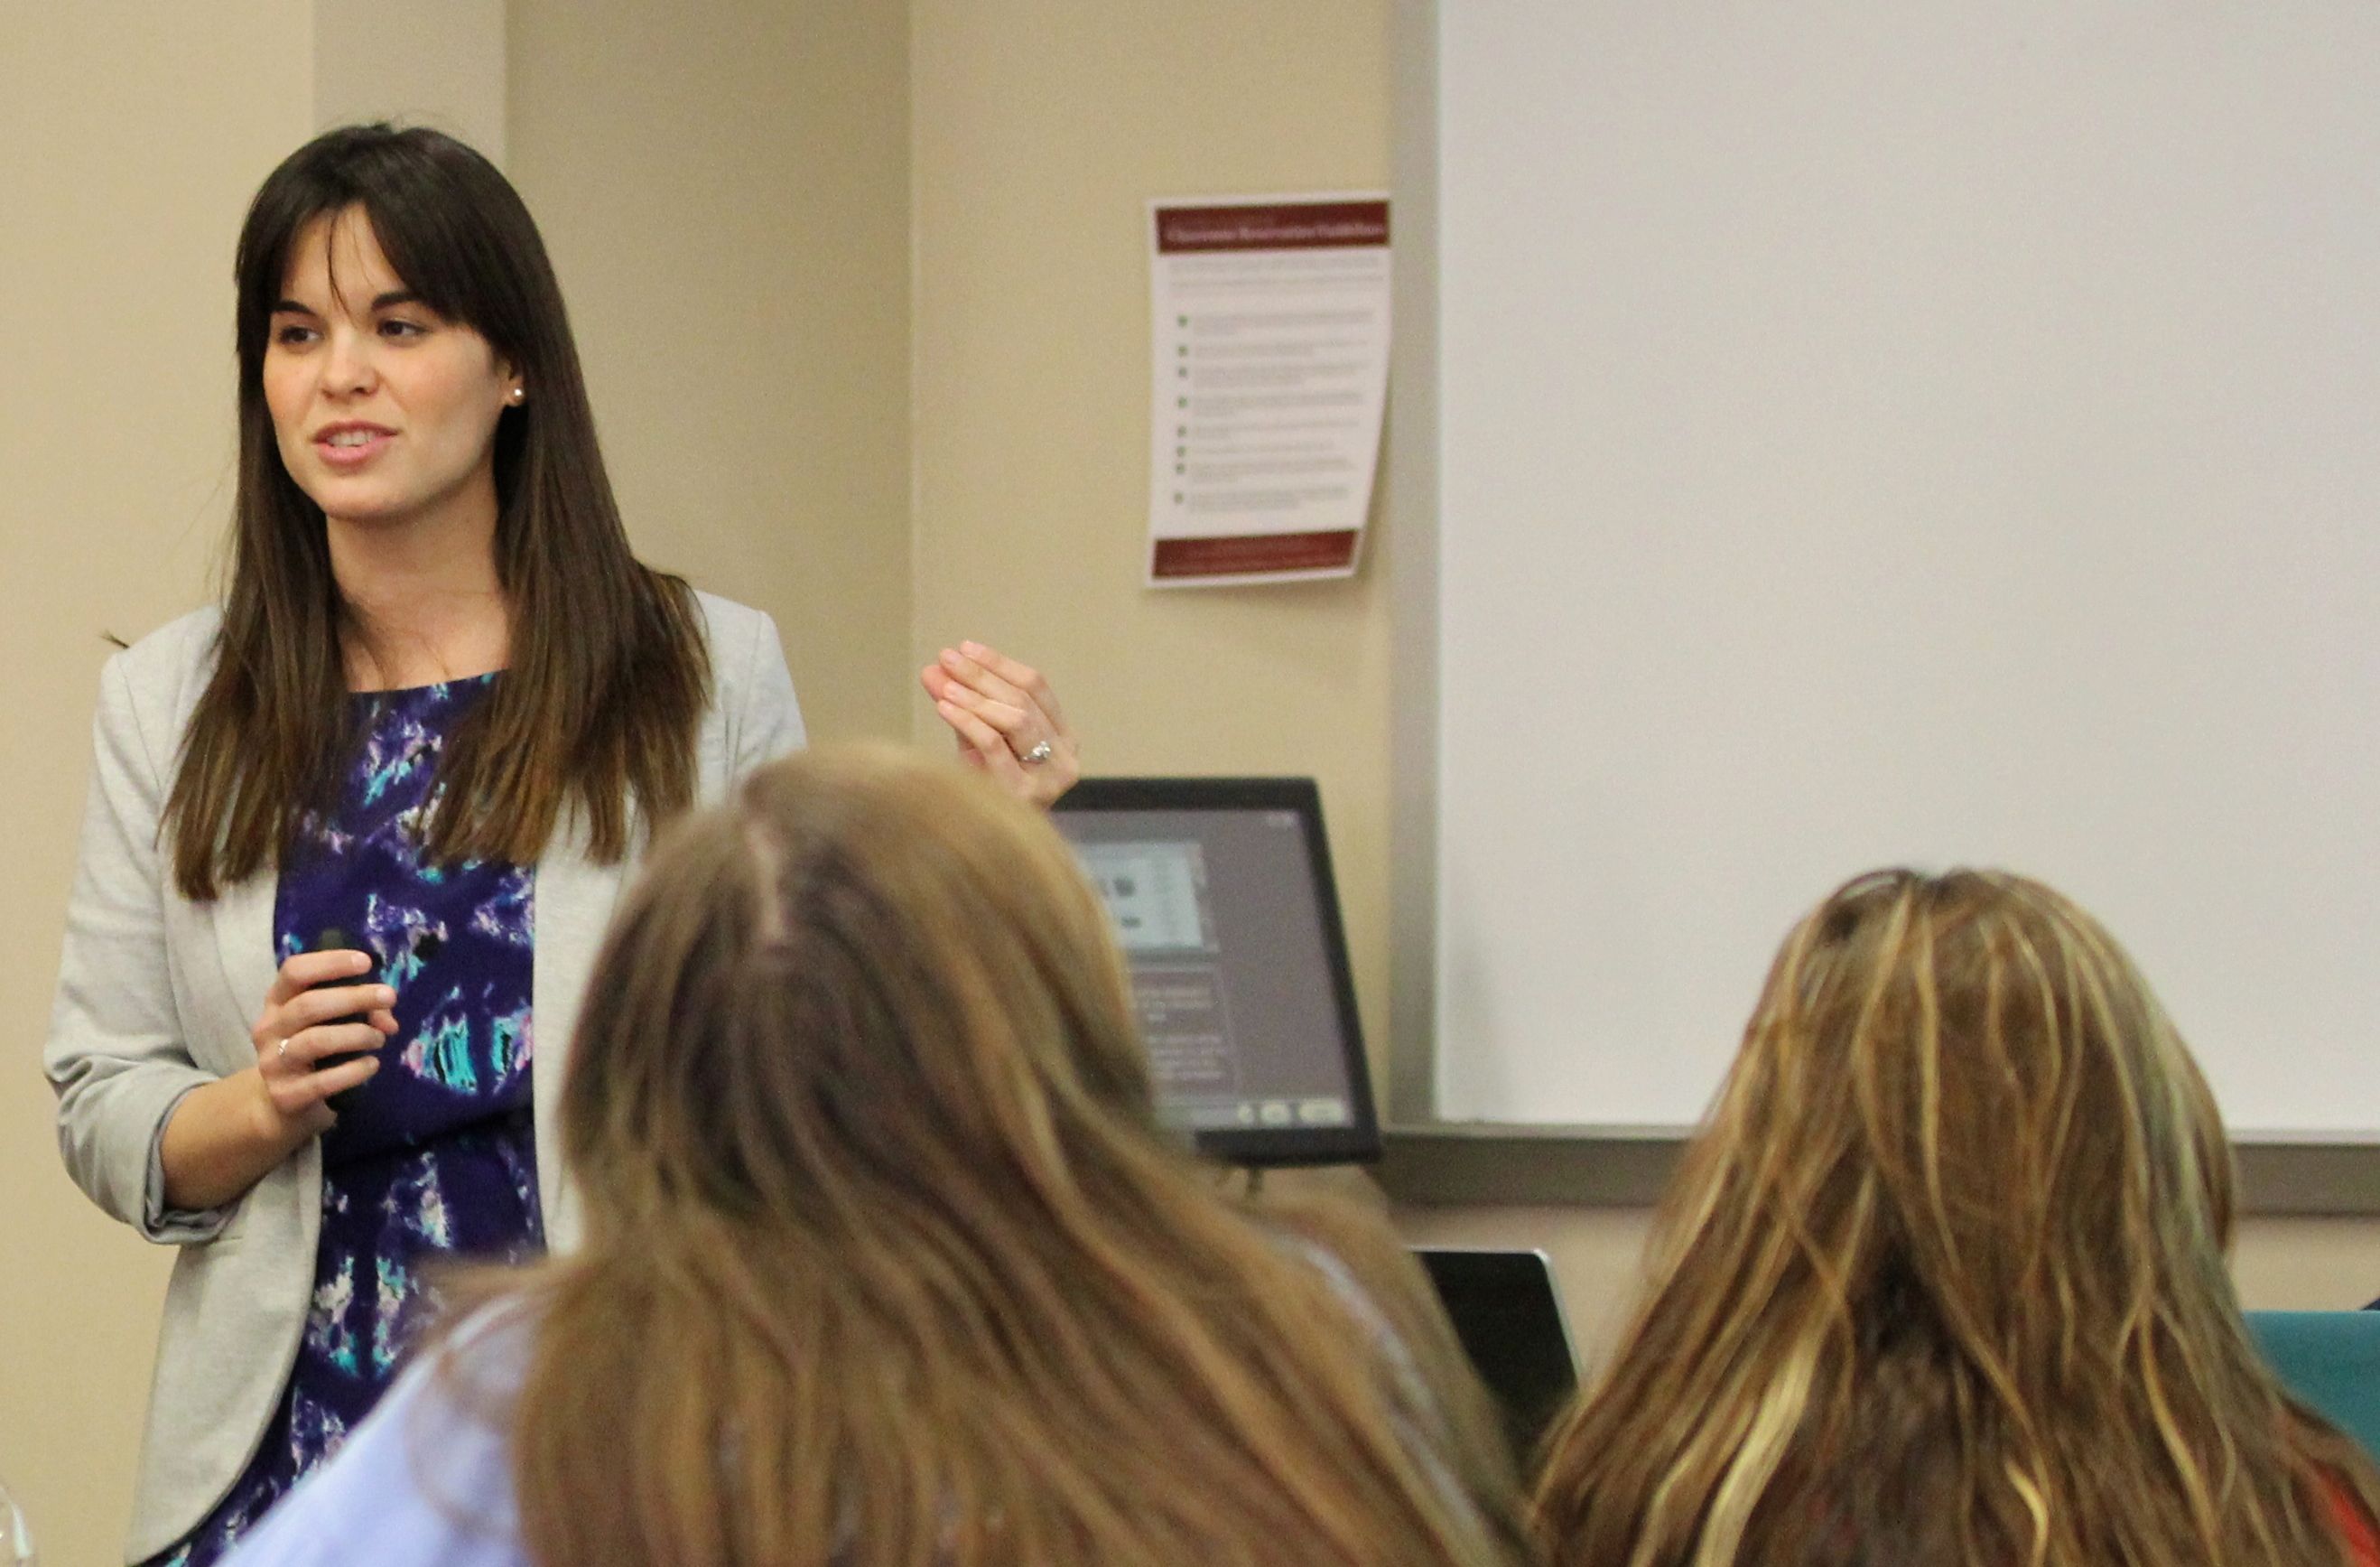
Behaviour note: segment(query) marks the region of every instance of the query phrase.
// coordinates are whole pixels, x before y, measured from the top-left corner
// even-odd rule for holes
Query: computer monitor
[[[1570,1401],[1578,1386],[1575,1354],[1548,1259],[1542,1251],[1415,1247],[1415,1255],[1430,1279],[1468,1357],[1496,1402],[1516,1458],[1526,1466],[1549,1424]]]
[[[1318,790],[1310,778],[1084,780],[1058,802],[1052,820],[1073,844],[1111,913],[1127,959],[1162,1119],[1193,1136],[1202,1155],[1251,1167],[1375,1160],[1380,1143]]]

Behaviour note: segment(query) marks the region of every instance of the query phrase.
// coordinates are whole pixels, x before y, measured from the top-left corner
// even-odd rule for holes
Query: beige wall
[[[567,295],[613,479],[640,555],[776,616],[813,738],[899,734],[905,723],[909,633],[907,18],[900,5],[692,0],[663,7],[631,0],[512,0],[509,171],[538,217]]]
[[[1311,773],[1320,780],[1367,1033],[1386,1029],[1388,621],[1381,576],[1370,565],[1353,582],[1259,589],[1145,590],[1148,319],[1145,201],[1158,196],[1378,187],[1388,179],[1387,6],[1378,0],[1204,0],[1185,6],[1114,6],[1091,0],[917,0],[912,5],[916,251],[916,649],[921,659],[944,641],[972,634],[1029,657],[1051,673],[1095,773]],[[921,701],[911,710],[921,736],[937,722]]]
[[[379,119],[430,126],[466,140],[502,167],[506,162],[506,0],[312,0],[313,124],[317,128]]]

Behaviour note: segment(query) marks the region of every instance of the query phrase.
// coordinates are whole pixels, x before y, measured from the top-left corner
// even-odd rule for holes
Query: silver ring
[[[284,1038],[276,1041],[277,1058],[285,1062],[288,1059],[287,1039]]]
[[[1054,747],[1049,739],[1045,738],[1020,755],[1019,759],[1022,764],[1027,766],[1037,766],[1048,760],[1054,753]]]

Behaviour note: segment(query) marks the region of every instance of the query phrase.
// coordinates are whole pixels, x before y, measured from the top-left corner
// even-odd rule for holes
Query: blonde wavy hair
[[[2340,1563],[2346,1557],[2338,1508],[2374,1509],[2375,1475],[2361,1450],[2284,1394],[2248,1338],[2226,1266],[2236,1178],[2217,1110],[2184,1044],[2130,959],[2093,918],[2045,885],[2002,873],[1890,871],[1853,879],[1802,920],[1779,952],[1708,1124],[1691,1146],[1657,1227],[1655,1278],[1608,1371],[1547,1437],[1534,1516],[1551,1558],[1562,1563],[1657,1567],[1866,1562],[2000,1567]]]
[[[1441,1564],[1510,1562],[1530,1555],[1510,1464],[1427,1285],[1377,1219],[1335,1205],[1251,1211],[1160,1130],[1126,978],[1102,908],[1050,825],[962,770],[871,747],[813,753],[763,769],[732,802],[673,830],[615,923],[593,977],[563,1099],[562,1135],[589,1216],[585,1250],[498,1286],[533,1326],[526,1378],[510,1411],[523,1540],[538,1563],[716,1567],[830,1563]]]

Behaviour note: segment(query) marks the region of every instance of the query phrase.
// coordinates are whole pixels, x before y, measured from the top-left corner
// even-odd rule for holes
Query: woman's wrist
[[[224,1081],[237,1086],[249,1109],[254,1142],[260,1149],[276,1153],[275,1164],[319,1134],[313,1116],[302,1113],[295,1116],[284,1112],[274,1101],[266,1083],[261,1067],[250,1066]],[[320,1106],[309,1106],[310,1111],[318,1111]]]
[[[285,1116],[273,1102],[258,1069],[251,1067],[195,1088],[178,1102],[165,1126],[160,1148],[166,1206],[180,1211],[206,1211],[233,1203],[315,1134],[316,1128],[300,1118]]]

